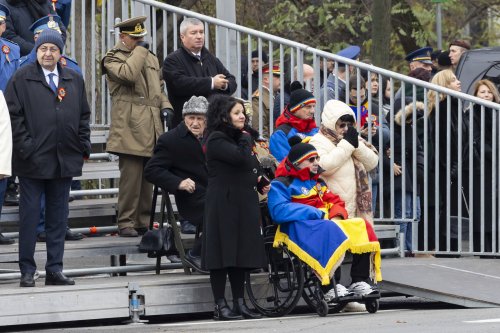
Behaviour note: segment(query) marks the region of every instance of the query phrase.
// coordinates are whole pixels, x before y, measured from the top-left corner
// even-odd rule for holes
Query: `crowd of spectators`
[[[106,151],[119,156],[120,174],[117,223],[120,237],[137,237],[147,231],[151,209],[153,183],[175,196],[179,214],[202,234],[186,254],[186,262],[195,270],[209,274],[215,304],[214,319],[224,320],[261,317],[244,304],[244,280],[246,272],[266,265],[260,222],[259,196],[269,196],[269,212],[280,228],[275,236],[285,244],[292,228],[302,231],[302,237],[309,238],[307,222],[314,221],[324,229],[318,243],[339,239],[338,245],[325,249],[324,257],[336,259],[328,266],[315,264],[319,259],[306,254],[300,259],[315,269],[324,284],[328,285],[346,250],[354,253],[351,287],[325,287],[325,300],[331,301],[335,295],[372,293],[381,274],[375,258],[380,247],[372,228],[379,194],[385,203],[393,190],[396,220],[420,218],[422,205],[429,207],[429,244],[434,244],[433,235],[439,234],[441,244],[445,243],[446,229],[433,233],[434,216],[444,217],[448,209],[455,212],[456,199],[461,191],[466,199],[472,189],[481,199],[475,200],[474,213],[480,214],[482,205],[491,206],[491,194],[498,182],[481,187],[475,181],[473,189],[458,187],[460,155],[486,160],[486,171],[473,163],[473,175],[491,174],[495,130],[481,123],[498,124],[490,109],[475,105],[465,109],[457,98],[416,87],[416,103],[408,103],[414,87],[408,85],[395,92],[391,81],[375,74],[357,76],[353,66],[329,61],[315,86],[313,68],[305,63],[301,69],[302,80],[288,83],[280,90],[281,67],[267,63],[265,52],[252,52],[251,78],[242,78],[247,98],[252,98],[253,112],[246,111],[244,100],[233,97],[237,86],[236,79],[205,46],[205,25],[197,19],[185,18],[180,25],[181,47],[166,57],[161,68],[146,39],[145,15],[118,22],[119,41],[103,58],[100,64],[111,94],[111,122]],[[77,64],[63,53],[68,16],[58,17],[49,1],[42,0],[26,1],[0,0],[0,36],[11,37],[19,46],[1,38],[0,96],[1,162],[12,159],[13,171],[18,176],[21,191],[20,204],[19,262],[22,287],[33,287],[36,267],[34,254],[40,216],[45,216],[44,239],[47,243],[46,285],[71,285],[75,282],[62,273],[65,238],[72,233],[67,227],[69,191],[72,178],[81,175],[83,162],[90,154],[89,110],[82,76]],[[408,54],[409,76],[460,92],[460,83],[454,72],[462,54],[471,48],[467,41],[458,40],[451,43],[448,51],[433,54],[438,66],[433,65],[430,47],[424,47]],[[272,183],[264,173],[256,146],[262,138],[269,139],[269,150],[279,164]],[[493,231],[479,224],[481,215],[474,215],[474,251],[484,238],[485,251],[492,251]],[[474,95],[489,101],[499,102],[498,90],[489,80],[482,80],[475,83]],[[440,196],[422,199],[424,145],[428,145],[430,165],[430,193]],[[411,223],[400,222],[409,256],[414,249]],[[459,152],[459,139],[467,136],[472,127],[474,136],[473,152]],[[7,187],[6,177],[11,176],[10,162],[0,165],[0,198]],[[348,59],[359,60],[361,48],[350,46],[338,53]],[[378,166],[383,163],[384,192],[378,193]],[[233,306],[226,304],[225,289],[227,277],[230,281]],[[358,232],[370,241],[361,245],[354,242]],[[460,111],[463,118],[473,120],[458,128]],[[321,89],[319,103],[314,99],[314,89]],[[0,233],[0,244],[13,243]],[[430,124],[426,129],[421,120],[427,116]],[[75,110],[70,116],[61,112],[68,108]],[[414,169],[419,180],[413,188]],[[353,232],[347,225],[362,225]],[[322,118],[315,119],[317,105]],[[257,132],[261,119],[263,132]],[[426,131],[429,142],[423,142]]]

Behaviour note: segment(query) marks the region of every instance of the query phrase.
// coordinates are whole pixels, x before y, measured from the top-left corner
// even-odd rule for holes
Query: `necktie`
[[[53,78],[55,75],[54,73],[50,73],[49,75],[48,73],[49,81],[49,85],[51,89],[52,89],[55,94],[57,90],[57,86],[56,86],[54,81]]]

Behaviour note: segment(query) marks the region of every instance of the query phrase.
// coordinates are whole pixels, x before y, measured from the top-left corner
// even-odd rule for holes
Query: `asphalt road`
[[[243,332],[247,333],[260,332],[340,332],[344,333],[355,332],[386,333],[420,333],[435,332],[439,333],[500,332],[500,308],[467,309],[447,304],[416,298],[392,297],[381,300],[380,309],[376,314],[370,314],[366,312],[332,314],[322,318],[302,308],[288,316],[280,318],[266,318],[258,320],[252,320],[221,322],[212,321],[210,313],[193,315],[165,316],[148,318],[148,323],[134,324],[125,324],[119,320],[105,321],[63,323],[52,325],[44,325],[17,327],[10,327],[9,332],[26,332],[35,330],[41,332],[118,332],[122,333],[135,332],[208,332]]]

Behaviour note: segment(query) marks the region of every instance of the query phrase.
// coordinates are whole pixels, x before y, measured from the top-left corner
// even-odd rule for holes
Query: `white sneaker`
[[[337,284],[336,287],[338,297],[344,297],[350,294],[349,290],[344,286],[340,284]],[[328,302],[332,301],[335,297],[335,289],[333,288],[332,288],[324,295],[324,299],[327,303]]]
[[[366,311],[366,307],[365,304],[356,302],[351,302],[347,304],[346,305],[342,311],[343,312],[364,312]]]
[[[359,296],[363,296],[371,294],[377,291],[375,289],[367,283],[363,281],[360,282],[352,283],[349,287],[349,291],[353,292],[355,295]]]

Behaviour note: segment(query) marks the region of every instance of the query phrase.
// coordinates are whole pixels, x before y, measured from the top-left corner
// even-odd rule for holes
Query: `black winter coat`
[[[209,176],[205,209],[205,219],[202,252],[202,265],[208,270],[219,269],[231,267],[248,268],[260,268],[266,265],[263,239],[261,235],[259,220],[259,200],[256,188],[259,171],[259,163],[252,150],[253,146],[253,141],[250,136],[235,130],[232,134],[228,131],[215,131],[210,134],[206,143],[206,152]]]
[[[59,81],[58,86],[59,97],[64,91],[65,95],[60,101],[57,94],[53,92],[47,83],[40,65],[36,62],[25,66],[17,70],[7,85],[5,96],[10,113],[13,136],[13,168],[17,176],[38,179],[52,179],[64,177],[76,177],[81,175],[84,156],[88,157],[90,153],[90,129],[89,125],[90,111],[87,101],[83,77],[75,71],[68,68],[63,68],[58,64]]]
[[[6,20],[7,25],[6,30],[3,34],[2,37],[10,40],[18,44],[20,48],[21,56],[29,54],[34,46],[34,37],[33,33],[29,28],[35,21],[50,14],[57,15],[53,8],[50,0],[39,0],[37,1],[41,9],[42,13],[37,13],[30,11],[25,1],[15,0],[0,0],[0,2],[8,7],[10,11],[10,15]],[[62,25],[61,30],[63,34],[63,40],[66,41],[66,28]]]
[[[224,94],[231,95],[236,91],[237,85],[235,78],[224,66],[219,59],[214,56],[205,47],[201,51],[201,59],[199,60],[190,52],[182,47],[167,56],[163,65],[163,77],[167,86],[168,97],[174,109],[173,127],[177,126],[182,120],[182,111],[184,103],[192,96],[201,96],[208,97],[214,94]],[[229,81],[227,90],[211,90],[212,77],[218,74],[224,74]]]
[[[150,182],[175,195],[177,207],[182,217],[196,224],[203,218],[206,189],[208,181],[208,175],[205,157],[200,141],[188,130],[184,122],[181,122],[177,127],[160,136],[154,150],[154,154],[147,164],[145,170],[145,178]],[[192,193],[178,189],[179,184],[186,178],[192,179],[195,183],[195,191]]]
[[[415,143],[413,140],[413,129],[411,124],[404,123],[404,131],[405,145],[402,144],[403,132],[403,126],[395,120],[393,129],[394,135],[394,144],[391,152],[394,156],[394,162],[400,166],[402,166],[403,158],[405,162],[405,168],[400,176],[394,176],[394,187],[395,191],[402,191],[402,180],[405,176],[405,192],[413,192],[413,171],[416,165],[416,174],[417,196],[419,189],[419,184],[422,183],[424,170],[424,156],[423,147],[417,135]],[[390,181],[393,170],[390,159],[385,152],[390,148],[390,142],[385,144],[383,156],[384,168],[384,189],[390,190]],[[413,110],[413,106],[410,106],[405,114],[407,118],[412,117],[411,110]],[[413,156],[414,150],[416,154],[416,159],[414,164]],[[386,117],[388,123],[390,120],[390,113]],[[401,109],[396,115],[402,113]]]

